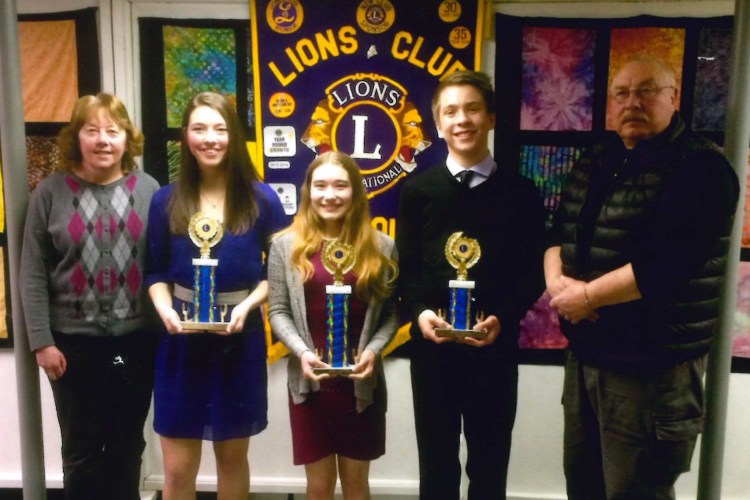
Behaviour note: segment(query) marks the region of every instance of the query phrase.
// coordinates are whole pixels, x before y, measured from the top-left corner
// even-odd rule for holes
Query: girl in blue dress
[[[219,498],[246,498],[249,490],[248,439],[267,427],[267,384],[265,336],[259,306],[266,301],[268,288],[262,254],[267,251],[269,236],[283,227],[286,221],[279,198],[270,187],[260,182],[249,157],[238,116],[231,104],[220,94],[205,92],[193,98],[184,113],[180,172],[176,182],[159,190],[154,196],[149,214],[147,283],[151,298],[166,330],[161,337],[157,352],[154,397],[154,429],[160,435],[165,471],[164,499],[195,498],[195,483],[200,461],[202,440],[212,441],[216,459]],[[217,302],[230,304],[225,331],[210,333],[183,329],[183,306],[191,305],[195,270],[192,261],[200,256],[200,250],[188,235],[189,220],[198,212],[221,223],[224,237],[210,250],[210,257],[219,261],[214,273]]]

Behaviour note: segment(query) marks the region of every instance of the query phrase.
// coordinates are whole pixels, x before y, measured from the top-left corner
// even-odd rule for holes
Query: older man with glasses
[[[678,112],[679,93],[675,71],[662,61],[641,56],[625,63],[612,79],[609,90],[610,123],[615,133],[583,155],[566,180],[545,256],[545,275],[552,306],[560,313],[562,330],[569,340],[563,396],[565,424],[564,463],[569,499],[674,499],[674,482],[689,468],[698,434],[702,431],[704,415],[703,379],[706,355],[716,331],[720,294],[731,227],[739,191],[737,176],[716,145],[689,130]]]

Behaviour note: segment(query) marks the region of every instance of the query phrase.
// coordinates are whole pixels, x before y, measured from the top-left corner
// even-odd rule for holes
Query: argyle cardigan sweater
[[[54,344],[51,332],[95,336],[124,335],[148,326],[152,318],[146,309],[147,299],[143,286],[143,261],[145,253],[145,237],[150,199],[159,186],[152,177],[141,171],[135,171],[108,185],[92,184],[70,173],[58,172],[52,174],[39,184],[32,195],[26,219],[21,264],[21,295],[31,351]]]

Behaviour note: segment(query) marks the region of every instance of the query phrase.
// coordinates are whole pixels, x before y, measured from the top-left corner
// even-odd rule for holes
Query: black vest
[[[691,154],[719,150],[714,144],[687,130],[677,114],[668,129],[652,140],[640,144],[628,153],[617,136],[583,156],[567,179],[558,216],[562,236],[561,253],[564,274],[587,282],[631,262],[635,251],[648,235],[654,202],[672,175]],[[717,325],[725,263],[732,221],[728,222],[721,239],[713,245],[709,260],[668,300],[657,301],[647,298],[598,309],[599,319],[595,322],[583,321],[576,325],[561,320],[563,331],[570,341],[570,348],[582,361],[592,365],[615,369],[655,369],[668,367],[704,354],[709,350]],[[587,209],[587,204],[598,195],[600,199],[592,204],[595,208],[601,205],[601,211]],[[608,169],[611,175],[591,175]]]

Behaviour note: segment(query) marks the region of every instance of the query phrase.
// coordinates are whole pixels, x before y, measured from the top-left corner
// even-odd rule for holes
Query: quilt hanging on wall
[[[235,106],[243,120],[247,137],[251,141],[255,135],[254,100],[252,67],[250,61],[251,46],[250,29],[246,20],[218,19],[189,19],[139,18],[142,83],[141,92],[143,131],[148,139],[145,144],[144,159],[145,169],[163,185],[175,179],[179,165],[182,111],[193,96],[204,91],[214,91],[222,94]]]

